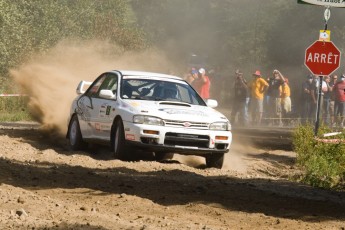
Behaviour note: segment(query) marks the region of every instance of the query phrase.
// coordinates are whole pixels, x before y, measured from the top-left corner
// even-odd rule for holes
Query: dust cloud
[[[237,173],[242,174],[246,174],[250,165],[248,164],[249,160],[245,158],[247,158],[249,153],[258,151],[248,142],[246,143],[237,140],[232,143],[229,152],[225,154],[222,170],[230,170]],[[196,168],[201,168],[205,167],[206,162],[204,157],[194,156],[187,156],[183,155],[175,154],[173,159],[183,164]]]
[[[49,131],[56,132],[62,136],[66,134],[71,103],[76,96],[76,87],[81,80],[92,81],[102,73],[109,70],[116,69],[124,69],[148,71],[167,73],[175,72],[178,73],[183,69],[177,66],[176,62],[172,63],[165,54],[155,49],[146,50],[141,52],[129,52],[122,49],[107,42],[101,41],[91,41],[85,42],[66,40],[60,42],[48,52],[44,54],[38,54],[32,57],[31,60],[23,64],[18,68],[11,70],[11,75],[15,81],[29,97],[29,109],[35,120],[41,123],[43,128]],[[247,167],[242,155],[246,149],[237,144],[231,147],[230,153],[226,154],[223,169],[230,169],[241,173],[245,173]],[[176,155],[174,158],[183,163],[192,167],[198,167],[206,163],[203,157]]]
[[[67,130],[67,123],[71,104],[76,95],[76,87],[81,80],[93,81],[97,77],[104,72],[115,69],[123,69],[164,72],[168,72],[172,67],[164,54],[154,49],[147,50],[140,52],[127,52],[116,46],[104,41],[93,41],[83,42],[77,41],[65,40],[60,42],[48,52],[44,54],[38,54],[31,58],[31,60],[23,64],[18,69],[12,69],[10,72],[15,81],[29,96],[29,109],[34,118],[46,129],[64,135]]]

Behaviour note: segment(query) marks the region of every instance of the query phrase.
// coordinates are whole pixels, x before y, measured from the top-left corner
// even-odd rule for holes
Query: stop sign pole
[[[331,74],[339,67],[340,63],[341,52],[339,50],[331,41],[315,41],[312,45],[307,48],[305,54],[305,65],[314,75],[319,76],[319,85],[317,103],[316,117],[315,126],[315,136],[317,135],[320,122],[319,120],[320,116],[321,97],[322,91],[322,87],[323,77]]]

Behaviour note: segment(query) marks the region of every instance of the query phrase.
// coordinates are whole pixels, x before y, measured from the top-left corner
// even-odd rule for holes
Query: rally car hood
[[[134,113],[146,115],[155,116],[167,120],[191,121],[198,122],[210,123],[218,121],[228,121],[224,115],[217,111],[211,108],[206,106],[194,105],[185,103],[170,101],[145,101],[133,100],[129,100],[125,103],[132,108],[131,109]]]

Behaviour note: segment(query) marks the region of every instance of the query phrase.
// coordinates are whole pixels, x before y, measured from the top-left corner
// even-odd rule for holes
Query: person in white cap
[[[204,68],[200,68],[198,72],[199,72],[198,79],[193,82],[193,84],[192,84],[195,89],[203,99],[209,99],[210,97],[210,87],[211,83],[209,78],[210,77],[206,76],[206,71]]]

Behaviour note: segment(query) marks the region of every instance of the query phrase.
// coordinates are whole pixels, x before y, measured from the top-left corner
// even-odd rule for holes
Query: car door
[[[76,111],[77,111],[79,122],[81,132],[84,139],[88,139],[91,138],[91,127],[90,121],[91,117],[90,112],[90,108],[92,105],[91,99],[89,96],[83,95],[78,99],[77,103],[77,107]]]
[[[81,131],[84,139],[89,139],[94,137],[93,131],[94,121],[94,98],[96,97],[100,87],[105,79],[106,75],[104,74],[103,74],[96,79],[89,88],[77,101],[78,113],[79,122]]]
[[[112,123],[114,118],[115,110],[115,105],[117,97],[118,81],[119,77],[114,73],[106,73],[100,77],[95,85],[95,88],[91,94],[90,92],[91,105],[89,108],[90,120],[91,138],[106,140],[110,140],[110,134]],[[111,90],[116,97],[112,99],[106,98],[102,98],[100,95],[101,90]]]

